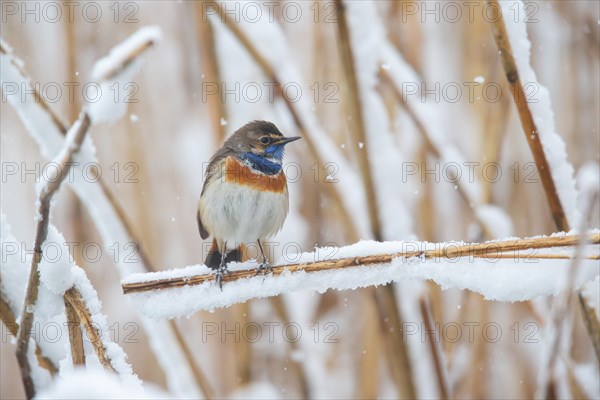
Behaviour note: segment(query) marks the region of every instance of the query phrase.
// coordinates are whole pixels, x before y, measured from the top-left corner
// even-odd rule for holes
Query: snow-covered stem
[[[219,19],[223,22],[244,48],[260,68],[265,76],[275,84],[275,94],[283,100],[295,124],[301,132],[306,133],[307,128],[298,110],[294,101],[287,95],[286,91],[282,90],[284,86],[276,74],[275,69],[268,60],[258,49],[233,19],[227,16],[222,8],[220,3],[211,1],[210,4],[219,15]],[[351,241],[358,240],[359,237],[358,230],[342,197],[342,193],[334,187],[338,185],[323,184],[322,186],[327,194],[336,204],[342,215],[341,219],[344,225],[344,230]],[[316,143],[312,140],[310,135],[303,134],[303,139],[307,145],[310,153],[320,166],[326,165],[320,154]]]
[[[441,399],[449,399],[449,391],[446,377],[447,375],[442,358],[443,357],[441,349],[438,342],[432,338],[428,340],[438,383],[439,397]],[[425,332],[434,332],[434,326],[432,317],[430,307],[425,297],[421,297],[419,301],[419,305],[422,318],[424,322]]]
[[[373,177],[368,157],[368,150],[362,146],[368,146],[366,135],[366,128],[364,120],[363,109],[361,101],[361,96],[356,69],[348,23],[346,19],[346,15],[345,6],[342,0],[336,0],[335,4],[337,12],[337,28],[340,52],[344,75],[345,80],[349,94],[349,98],[348,103],[349,107],[348,114],[352,116],[350,126],[350,130],[356,145],[352,146],[355,152],[364,186],[366,194],[367,204],[372,233],[374,238],[379,241],[383,240],[381,225],[379,217],[377,195],[374,184]]]
[[[115,369],[110,358],[107,354],[107,350],[102,340],[101,334],[98,329],[93,323],[91,314],[80,292],[74,287],[65,292],[64,296],[65,300],[69,302],[75,312],[89,339],[101,364],[106,368],[116,373]]]
[[[393,94],[397,101],[404,109],[424,141],[426,149],[436,158],[442,160],[442,152],[432,139],[427,129],[410,104],[404,100],[404,95],[398,86],[397,81],[391,78],[389,71],[384,68],[380,67],[379,71],[379,75],[382,81],[391,88]],[[461,198],[465,203],[467,207],[472,213],[477,222],[480,226],[485,236],[489,238],[492,231],[481,217],[475,210],[473,200],[466,191],[462,184],[457,184],[456,188]]]
[[[30,89],[34,99],[35,103],[39,105],[48,115],[56,127],[59,127],[64,136],[68,130],[67,126],[64,122],[53,110],[38,90],[38,85],[31,85],[32,79],[26,72],[23,67],[23,62],[12,54],[11,48],[4,40],[0,40],[0,54],[9,57],[11,64],[15,67],[26,82],[30,83],[28,89]]]
[[[27,398],[35,397],[35,389],[31,375],[31,366],[27,355],[29,346],[34,315],[34,307],[37,301],[40,280],[38,267],[42,257],[42,245],[47,238],[51,204],[51,200],[68,174],[75,154],[79,151],[90,126],[90,119],[84,109],[69,131],[63,151],[53,160],[59,166],[57,179],[45,180],[39,191],[38,202],[38,221],[34,244],[34,251],[25,300],[21,314],[19,331],[17,337],[17,348],[16,353]]]
[[[587,300],[582,294],[580,290],[578,293],[578,297],[581,311],[582,311],[584,323],[591,339],[594,350],[599,364],[600,364],[600,322],[598,319],[595,309],[589,305]]]
[[[384,240],[378,207],[379,203],[372,170],[369,159],[369,144],[367,138],[367,129],[364,112],[364,95],[361,91],[349,25],[346,14],[345,5],[342,0],[335,0],[335,5],[337,12],[337,28],[342,68],[348,92],[348,115],[352,116],[349,127],[355,145],[353,146],[366,197],[371,233],[376,240],[380,241]],[[411,366],[406,344],[399,334],[402,330],[403,322],[399,315],[394,286],[375,288],[375,302],[382,321],[387,317],[391,326],[382,330],[385,346],[384,354],[390,367],[390,371],[400,398],[415,398],[415,390],[412,378]]]
[[[529,106],[526,93],[522,84],[503,16],[492,20],[490,24],[500,55],[504,69],[526,138],[534,158],[552,215],[555,224],[558,230],[569,231],[570,225],[558,192],[547,157],[542,144],[540,133],[532,112]],[[488,4],[500,14],[501,8],[499,0],[488,0]]]
[[[95,79],[99,81],[108,81],[117,77],[144,53],[156,44],[157,37],[153,35],[146,35],[140,32],[145,29],[149,30],[154,28],[145,27],[131,36],[130,40],[121,44],[119,49],[124,51],[114,51],[118,48],[113,49],[110,55],[96,63],[93,73]],[[122,49],[124,45],[128,45],[126,49]]]
[[[579,235],[564,235],[562,236],[555,236],[497,241],[459,245],[449,245],[437,246],[432,250],[400,252],[401,253],[371,255],[359,257],[343,258],[305,263],[287,264],[273,266],[273,276],[281,275],[285,271],[294,272],[303,271],[307,273],[364,266],[387,264],[398,258],[407,259],[417,257],[424,259],[449,259],[469,256],[475,258],[492,258],[502,253],[523,251],[533,249],[573,246],[579,242]],[[164,279],[144,280],[123,283],[123,292],[126,294],[193,285],[197,285],[215,280],[215,274],[202,274]],[[225,284],[241,279],[252,277],[256,274],[254,270],[238,270],[226,275],[222,279]],[[594,233],[587,239],[588,244],[600,244],[600,233]],[[536,259],[536,255],[526,254],[518,254],[518,258]]]
[[[19,326],[16,321],[15,316],[13,312],[10,307],[9,303],[4,299],[3,294],[0,294],[0,319],[4,324],[12,336],[16,337],[18,333]],[[38,344],[36,344],[35,354],[38,362],[41,367],[49,371],[51,375],[55,375],[58,371],[57,367],[54,364],[50,359],[42,355],[42,351]]]
[[[124,209],[118,203],[117,199],[96,169],[91,168],[88,172],[94,177],[90,181],[97,182],[100,186],[99,196],[103,196],[102,201],[110,206],[108,221],[95,219],[96,224],[102,232],[102,223],[112,226],[117,226],[123,230],[125,234],[123,241],[134,243],[135,252],[140,261],[139,265],[147,271],[152,271],[156,270],[136,235]],[[31,90],[36,104],[46,114],[53,125],[53,131],[66,136],[68,127],[37,90],[35,85],[30,84],[27,90]],[[23,63],[13,54],[9,46],[4,42],[0,40],[0,53],[4,56],[8,57],[9,61],[24,81],[31,82],[32,80],[23,67]],[[168,321],[171,336],[177,343],[186,360],[192,360],[191,351],[181,336],[174,321]],[[205,377],[197,365],[193,364],[190,368],[196,382],[203,393],[211,393],[212,389],[208,385]],[[149,335],[160,335],[160,330],[155,327],[144,326]],[[161,353],[155,349],[158,359],[165,363],[168,357],[170,361],[170,355],[163,352]],[[113,70],[123,70],[130,62],[120,64],[119,68],[105,64]],[[27,122],[28,115],[19,113],[25,125],[29,126]],[[45,152],[47,143],[42,141],[40,145]],[[81,198],[84,188],[80,191],[74,190]],[[91,208],[89,203],[83,197],[84,204]],[[39,138],[32,133],[33,137],[39,142]],[[127,56],[121,60],[127,60],[131,58]],[[143,45],[144,50],[151,46]],[[141,49],[139,45],[133,49]],[[61,171],[67,171],[64,167]]]
[[[83,346],[83,336],[81,330],[81,322],[77,311],[65,293],[63,297],[67,322],[69,339],[70,349],[72,362],[74,366],[81,365],[85,365],[85,354]]]
[[[118,202],[116,197],[106,183],[101,174],[98,174],[98,169],[91,168],[87,171],[90,175],[90,181],[97,182],[100,186],[102,193],[112,208],[116,219],[121,223],[128,237],[127,242],[134,243],[137,254],[146,270],[151,271],[156,270],[134,231],[133,227],[125,211]],[[29,85],[28,89],[32,93],[35,102],[48,116],[54,125],[55,129],[63,136],[67,134],[68,126],[45,100],[43,96],[39,93],[37,85]],[[10,46],[3,41],[0,41],[0,53],[9,57],[12,65],[18,70],[21,77],[28,82],[33,81],[23,66],[23,62],[19,59],[9,50]]]
[[[548,354],[547,364],[541,366],[542,376],[538,389],[537,398],[546,399],[548,394],[554,384],[556,365],[559,356],[562,352],[561,346],[562,340],[568,325],[569,317],[568,319],[569,308],[574,296],[575,283],[581,267],[584,249],[586,244],[593,243],[595,239],[593,235],[588,235],[584,233],[580,237],[576,244],[575,256],[569,267],[564,285],[565,289],[562,294],[555,299],[553,306],[553,313],[549,332],[550,340],[549,346],[547,346]],[[598,200],[598,190],[597,188],[591,193],[583,193],[589,195],[590,199],[587,199],[587,208],[584,212],[584,217],[581,222],[580,230],[584,231],[587,224],[591,217]],[[588,331],[592,336],[594,331]]]

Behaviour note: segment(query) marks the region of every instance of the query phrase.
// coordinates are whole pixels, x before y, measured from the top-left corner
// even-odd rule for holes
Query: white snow
[[[597,317],[600,321],[600,276],[596,276],[595,279],[587,282],[582,285],[582,295],[587,301],[588,305],[594,308]]]
[[[106,79],[108,75],[116,69],[120,68],[129,57],[143,47],[147,43],[156,44],[161,40],[162,36],[161,29],[157,26],[148,26],[141,28],[121,43],[111,49],[108,55],[97,61],[93,67],[92,78],[97,81],[101,81]]]
[[[94,123],[107,122],[112,122],[122,118],[126,111],[130,95],[135,87],[133,77],[142,64],[141,56],[135,56],[146,43],[155,44],[161,39],[161,30],[157,27],[143,27],[123,42],[112,49],[108,55],[96,62],[93,69],[92,76],[99,85],[100,94],[89,106],[89,115]],[[131,56],[135,57],[131,63],[125,67],[125,63]],[[114,89],[117,84],[118,90],[116,95]]]
[[[3,212],[0,210],[0,244],[2,251],[2,261],[0,264],[0,290],[2,297],[8,304],[11,310],[18,322],[23,305],[31,260],[31,255],[22,251],[22,243],[19,243],[12,234],[11,228]],[[31,336],[28,355],[30,364],[32,367],[32,378],[36,388],[42,388],[47,387],[51,381],[51,377],[49,372],[39,366],[35,352],[35,337]],[[47,355],[48,345],[53,346],[49,343],[39,344],[43,350],[44,355]],[[58,360],[53,359],[54,363]]]
[[[477,217],[483,224],[486,228],[493,230],[488,234],[492,237],[508,237],[514,233],[512,220],[508,216],[505,211],[498,207],[498,206],[486,204],[481,204],[474,209]]]
[[[567,158],[566,145],[556,129],[549,91],[540,84],[530,62],[531,54],[531,43],[527,35],[527,27],[524,19],[508,17],[515,15],[513,10],[518,10],[518,15],[525,15],[526,11],[522,0],[516,1],[504,1],[500,2],[504,20],[522,84],[535,85],[537,91],[534,97],[528,100],[528,105],[532,113],[534,121],[537,127],[540,140],[546,156],[557,191],[568,220],[571,225],[576,224],[579,218],[579,211],[577,207],[577,192],[575,187],[574,170]],[[535,134],[533,131],[528,134]]]
[[[172,397],[158,388],[151,385],[146,385],[142,388],[141,386],[120,381],[115,375],[105,371],[96,369],[88,370],[78,368],[62,374],[47,389],[40,392],[36,397],[36,399],[97,399],[165,399]]]
[[[397,184],[389,184],[389,182],[398,182],[398,171],[402,171],[403,163],[407,159],[403,150],[394,139],[385,104],[379,93],[379,79],[378,75],[384,49],[384,45],[387,41],[384,25],[374,2],[360,2],[348,1],[343,4],[346,9],[347,23],[353,51],[353,56],[364,123],[366,143],[358,143],[359,148],[367,151],[376,194],[378,215],[382,228],[382,239],[408,239],[413,237],[413,218],[404,201],[408,197],[407,185]]]
[[[468,165],[467,160],[461,151],[453,144],[448,141],[447,134],[430,117],[437,112],[429,103],[420,101],[413,96],[405,96],[405,100],[427,131],[429,139],[440,153],[440,160],[447,169],[449,175],[454,172],[453,164],[458,166],[457,172],[463,176],[449,176],[450,179],[456,179],[456,190],[459,185],[461,190],[466,196],[468,205],[473,208],[478,221],[495,237],[506,237],[513,234],[513,225],[510,216],[502,209],[496,206],[482,204],[482,187],[478,176],[468,177],[463,166]],[[381,57],[388,67],[389,75],[398,88],[403,88],[403,82],[418,82],[422,80],[392,45],[386,42],[383,47]]]
[[[246,301],[252,298],[263,298],[299,290],[312,290],[322,293],[329,289],[345,290],[374,285],[381,285],[406,279],[432,280],[445,289],[452,288],[467,289],[482,294],[486,299],[511,302],[529,300],[541,296],[555,295],[562,289],[561,281],[571,261],[554,259],[539,261],[516,257],[500,259],[490,257],[486,259],[466,257],[423,260],[417,257],[408,259],[397,258],[387,265],[362,266],[310,273],[285,271],[279,276],[260,276],[236,280],[225,284],[222,291],[212,282],[192,286],[128,294],[127,299],[143,314],[152,318],[171,318],[188,315],[199,310],[211,310]],[[292,262],[309,262],[326,258],[336,258],[383,254],[438,248],[452,248],[463,243],[389,242],[362,241],[353,245],[340,248],[319,249],[313,253],[304,253]],[[185,268],[146,274],[136,274],[124,279],[122,283],[139,282],[172,277],[179,277],[211,273],[207,267],[196,265]],[[596,260],[583,260],[581,273],[575,286],[598,275],[600,266]],[[534,254],[558,254],[573,255],[572,249],[558,248],[552,249],[536,250]],[[256,268],[255,262],[232,264],[229,270]]]
[[[64,292],[73,286],[74,280],[71,270],[74,264],[64,238],[52,223],[48,228],[48,235],[42,246],[43,256],[39,266],[39,270],[41,282],[52,292],[57,295],[62,296]]]
[[[75,161],[81,164],[72,166],[75,168],[74,179],[65,181],[74,191],[85,206],[98,230],[106,251],[110,252],[109,247],[116,243],[128,243],[133,241],[100,184],[84,179],[85,174],[81,167],[96,162],[92,138],[88,134],[80,151],[75,157]],[[147,318],[141,318],[142,325],[149,338],[151,346],[165,374],[170,392],[177,396],[192,397],[200,397],[196,381],[167,321],[153,321]],[[23,99],[18,95],[7,95],[7,100],[16,111],[32,138],[37,142],[44,157],[50,160],[62,150],[65,140],[60,126],[55,123],[40,103],[33,100],[33,96],[27,96]],[[32,90],[30,82],[24,78],[19,69],[24,63],[10,53],[0,55],[0,83],[7,85],[14,83],[21,89]],[[120,256],[116,265],[121,278],[133,272],[144,272],[145,268],[141,261],[129,262]],[[15,309],[18,315],[22,306],[25,286],[15,284],[20,280],[16,278],[10,280],[8,291],[16,296]],[[2,276],[5,277],[5,270],[13,272],[2,262]],[[40,345],[45,353],[48,347],[45,342]],[[133,260],[142,260],[137,252]],[[50,348],[51,352],[56,347],[61,347],[62,343]],[[22,280],[26,283],[28,270]],[[43,284],[41,291],[49,292]],[[61,358],[52,360],[58,364]],[[3,278],[1,285],[5,285]]]

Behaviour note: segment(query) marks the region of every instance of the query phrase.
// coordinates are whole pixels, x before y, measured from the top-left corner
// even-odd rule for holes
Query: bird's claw
[[[217,269],[215,271],[215,279],[216,283],[222,291],[222,288],[223,278],[225,274],[230,275],[231,273],[228,269],[226,265],[222,265]]]
[[[259,275],[262,271],[263,275],[267,275],[267,273],[273,273],[273,268],[271,264],[267,261],[265,260],[257,267],[256,271],[255,276]]]

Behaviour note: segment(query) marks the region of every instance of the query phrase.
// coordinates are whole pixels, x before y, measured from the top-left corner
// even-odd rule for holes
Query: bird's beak
[[[302,138],[299,136],[295,136],[297,137],[287,137],[280,140],[272,144],[280,145],[284,145]]]

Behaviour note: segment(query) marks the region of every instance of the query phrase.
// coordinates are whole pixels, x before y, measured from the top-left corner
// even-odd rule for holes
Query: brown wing
[[[219,179],[224,172],[224,167],[221,167],[221,162],[233,153],[232,149],[228,147],[224,147],[220,148],[211,159],[205,174],[205,178],[201,194],[201,198],[207,186],[207,183],[214,179]],[[197,221],[200,234],[201,238],[204,239],[208,238],[210,234],[203,225],[201,219],[200,208],[199,204],[197,212]]]
[[[197,215],[197,221],[200,234],[200,235],[202,239],[206,239],[210,236],[209,232],[205,229],[202,223],[200,214],[200,210],[198,208]]]

